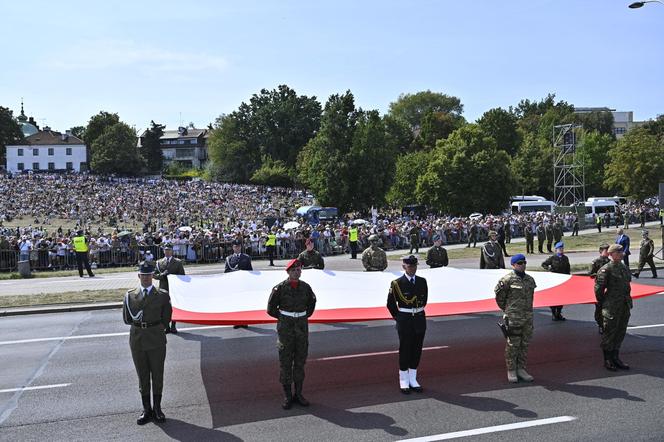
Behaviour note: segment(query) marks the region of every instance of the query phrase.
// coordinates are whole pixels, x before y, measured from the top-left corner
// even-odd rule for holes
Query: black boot
[[[165,415],[164,414],[161,409],[161,401],[162,395],[156,395],[156,393],[153,397],[153,414],[156,422],[159,423],[163,423],[166,419]]]
[[[293,398],[292,394],[291,385],[289,384],[283,384],[284,398],[284,400],[282,404],[282,408],[286,410],[290,409],[292,406]]]
[[[614,350],[612,353],[613,358],[612,359],[613,362],[616,367],[623,370],[628,370],[630,369],[629,365],[625,364],[619,357],[619,350]]]
[[[178,332],[176,326],[176,322],[174,321],[172,321],[170,327],[170,333],[177,334]]]
[[[137,420],[137,425],[143,425],[147,423],[151,420],[152,416],[152,410],[150,400],[150,394],[146,395],[142,395],[142,399],[143,409]]]
[[[604,366],[607,370],[612,371],[617,371],[617,368],[613,361],[612,354],[612,352],[604,350],[606,351],[602,352],[604,353]]]
[[[295,392],[294,401],[301,405],[302,406],[306,407],[310,405],[309,401],[302,395],[302,389],[303,385],[302,382],[298,382],[300,383],[295,383]]]

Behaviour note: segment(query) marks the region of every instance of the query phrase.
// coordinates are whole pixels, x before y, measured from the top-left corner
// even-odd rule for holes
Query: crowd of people
[[[315,203],[312,194],[300,189],[192,181],[135,179],[81,175],[49,175],[31,174],[0,178],[0,271],[14,270],[18,260],[30,260],[32,268],[38,270],[71,268],[75,266],[72,238],[80,228],[89,239],[90,259],[93,267],[135,265],[139,260],[162,257],[161,244],[172,243],[174,256],[189,262],[219,262],[232,252],[231,241],[242,239],[244,252],[255,258],[267,257],[266,239],[270,233],[276,236],[275,258],[293,258],[305,249],[305,240],[311,238],[315,248],[325,256],[349,251],[349,230],[357,228],[357,247],[361,251],[370,246],[369,236],[376,234],[384,250],[409,249],[431,246],[436,234],[443,245],[465,243],[470,247],[487,239],[490,231],[497,231],[500,243],[509,243],[513,237],[525,236],[529,227],[535,233],[538,227],[560,225],[563,230],[574,232],[584,222],[574,213],[557,214],[527,213],[459,217],[393,210],[346,214],[337,220],[311,225],[295,213],[298,207]],[[623,223],[625,216],[631,224],[657,219],[660,209],[653,205],[630,203],[620,207],[619,216],[607,217],[603,222]]]

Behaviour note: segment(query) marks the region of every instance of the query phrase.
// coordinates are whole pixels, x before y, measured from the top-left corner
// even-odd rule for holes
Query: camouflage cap
[[[648,236],[649,233],[647,229],[644,229],[642,232],[642,236],[644,237]]]
[[[623,250],[623,246],[619,244],[613,244],[608,248],[608,252],[611,253],[618,252],[622,252]]]
[[[375,234],[373,234],[368,237],[368,240],[371,242],[377,241],[376,242],[380,240],[379,237]]]

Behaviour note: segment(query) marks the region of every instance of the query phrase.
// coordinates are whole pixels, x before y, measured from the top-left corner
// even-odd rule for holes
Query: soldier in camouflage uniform
[[[410,230],[409,233],[410,245],[410,249],[409,253],[412,253],[413,249],[415,249],[415,253],[419,253],[420,241],[421,230],[416,221],[413,221],[413,226]]]
[[[441,236],[437,234],[433,236],[434,245],[428,250],[426,258],[426,264],[430,266],[430,268],[437,268],[447,266],[449,263],[448,257],[446,249],[442,245],[442,241]]]
[[[368,237],[371,246],[364,250],[362,254],[362,262],[366,271],[384,271],[388,266],[386,253],[379,247],[380,240],[378,236],[373,234]]]
[[[649,238],[647,229],[642,232],[642,240],[640,244],[639,258],[639,262],[637,271],[632,275],[636,278],[639,278],[640,274],[644,267],[647,262],[652,272],[653,278],[657,278],[657,270],[653,260],[655,247],[653,240]]]
[[[534,236],[533,232],[532,225],[530,222],[526,222],[524,229],[524,234],[526,242],[526,253],[534,254]]]
[[[525,273],[526,265],[526,257],[522,254],[517,254],[510,259],[513,271],[500,279],[494,290],[497,304],[504,313],[504,318],[507,329],[507,340],[505,350],[505,357],[507,369],[507,375],[509,383],[516,383],[520,379],[527,382],[533,382],[533,377],[526,372],[528,347],[533,331],[533,297],[536,286],[535,280]]]
[[[538,253],[544,253],[543,250],[543,245],[546,238],[546,232],[542,222],[539,222],[536,231],[538,243]]]
[[[476,247],[478,232],[478,228],[477,224],[474,220],[471,224],[469,231],[467,248],[469,248],[472,241],[474,249]]]
[[[589,271],[589,276],[595,279],[600,268],[607,264],[610,261],[608,253],[609,244],[604,243],[599,246],[599,251],[600,255],[592,261],[591,267]],[[595,305],[595,311],[594,316],[599,328],[599,334],[603,334],[603,328],[602,305],[598,301]]]
[[[306,250],[300,253],[297,259],[302,263],[303,269],[317,269],[324,270],[324,262],[323,258],[319,252],[314,249],[314,245],[312,240],[309,237],[305,242]]]
[[[628,370],[629,366],[620,360],[619,353],[620,347],[625,336],[632,306],[631,289],[630,285],[631,277],[629,270],[622,261],[623,257],[623,247],[618,244],[612,244],[608,250],[611,261],[600,269],[597,275],[594,288],[597,301],[602,304],[602,313],[604,324],[604,332],[602,336],[601,345],[604,355],[604,367],[612,372],[620,369]]]
[[[308,353],[308,318],[314,313],[316,298],[309,284],[299,279],[302,271],[301,263],[295,258],[286,267],[288,278],[274,287],[268,301],[267,313],[278,320],[277,325],[278,340],[277,345],[279,353],[280,369],[280,375],[279,380],[283,387],[284,397],[282,408],[290,409],[294,401],[303,406],[308,406],[309,402],[302,395],[303,382],[305,376],[304,367]],[[295,395],[293,395],[292,388],[293,382],[295,386]]]
[[[493,231],[489,231],[489,237],[490,241],[484,244],[481,249],[480,264],[480,269],[492,269],[505,268],[503,253],[503,249],[497,241],[497,232]]]
[[[569,275],[571,271],[569,259],[564,253],[564,245],[562,241],[555,244],[555,254],[546,259],[541,265],[544,269],[553,273],[556,273]],[[557,321],[564,321],[565,319],[562,315],[563,306],[552,306],[550,307],[552,314],[552,320]]]

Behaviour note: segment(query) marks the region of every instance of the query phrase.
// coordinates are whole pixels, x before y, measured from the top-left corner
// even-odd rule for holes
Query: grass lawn
[[[23,307],[45,305],[102,302],[122,302],[125,291],[116,289],[117,290],[87,290],[75,292],[70,292],[47,294],[26,295],[4,296],[0,297],[0,308]]]

